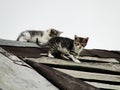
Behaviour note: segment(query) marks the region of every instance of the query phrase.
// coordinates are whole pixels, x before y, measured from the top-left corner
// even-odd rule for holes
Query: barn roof
[[[77,89],[84,90],[95,90],[101,89],[106,90],[120,90],[120,51],[115,51],[96,49],[84,49],[79,58],[80,59],[82,63],[78,64],[70,61],[66,61],[57,57],[58,58],[50,58],[45,55],[43,55],[43,53],[47,53],[48,49],[47,47],[40,47],[33,43],[20,42],[16,41],[6,40],[0,39],[0,67],[0,74],[0,90],[5,90],[3,89],[12,90],[17,90],[21,89],[26,90],[38,90],[42,89],[45,90],[49,89],[53,90],[64,89],[73,90]]]

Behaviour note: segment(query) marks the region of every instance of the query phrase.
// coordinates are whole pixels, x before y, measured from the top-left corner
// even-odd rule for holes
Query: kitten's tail
[[[48,43],[43,43],[45,44],[41,43],[43,44],[39,43],[38,37],[36,40],[36,44],[41,47],[44,48],[49,48],[47,44]],[[40,53],[40,56],[48,56],[48,54],[43,52],[44,53]]]
[[[20,41],[21,35],[21,33],[16,40],[16,41]]]

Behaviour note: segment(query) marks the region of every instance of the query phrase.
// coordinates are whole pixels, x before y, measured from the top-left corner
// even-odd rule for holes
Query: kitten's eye
[[[75,43],[76,46],[79,46],[81,44],[79,43]]]
[[[77,47],[78,46],[81,44],[77,43]]]
[[[87,45],[84,43],[82,43],[82,46],[85,47]]]

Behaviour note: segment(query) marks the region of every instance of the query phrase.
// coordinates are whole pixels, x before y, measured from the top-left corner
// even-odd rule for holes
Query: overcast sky
[[[40,30],[45,30],[49,28],[54,28],[64,32],[64,33],[61,35],[66,37],[73,38],[75,34],[82,37],[89,37],[89,41],[87,46],[86,47],[86,48],[93,49],[99,49],[116,50],[120,50],[120,4],[120,0],[0,0],[0,38],[3,39],[12,40],[16,40],[17,37],[22,31],[30,29],[31,30],[35,29]]]

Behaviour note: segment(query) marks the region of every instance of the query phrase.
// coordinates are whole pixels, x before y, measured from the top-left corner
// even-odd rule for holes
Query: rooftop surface
[[[84,49],[79,58],[79,59],[82,63],[78,64],[71,61],[67,61],[60,58],[56,56],[56,58],[50,58],[43,54],[47,53],[48,49],[47,47],[40,47],[33,43],[22,42],[6,40],[0,39],[0,67],[0,78],[0,89],[3,90],[48,90],[48,89],[52,90],[56,90],[60,89],[65,90],[79,90],[77,89],[84,90],[95,90],[101,89],[104,90],[120,90],[120,51],[105,50],[95,49]]]

